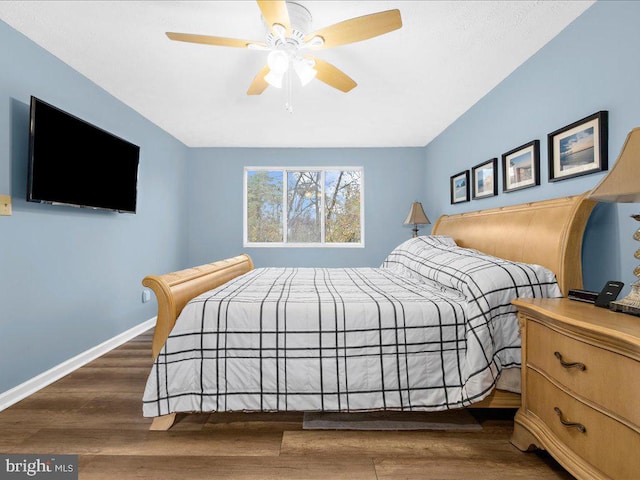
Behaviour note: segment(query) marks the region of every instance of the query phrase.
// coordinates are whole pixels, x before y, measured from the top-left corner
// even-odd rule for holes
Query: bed
[[[519,407],[518,386],[503,380],[519,378],[520,348],[517,318],[511,302],[515,297],[564,296],[570,288],[582,288],[581,251],[583,233],[594,203],[582,195],[440,217],[430,233],[399,244],[377,268],[256,268],[247,254],[172,273],[144,277],[143,284],[154,291],[159,307],[151,352],[155,360],[143,395],[143,416],[153,417],[151,430],[167,430],[173,425],[177,413],[235,411],[369,411],[373,410],[430,411],[471,407]]]

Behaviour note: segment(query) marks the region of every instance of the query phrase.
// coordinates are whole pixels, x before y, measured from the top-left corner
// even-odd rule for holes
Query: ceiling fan
[[[186,33],[166,32],[168,39],[185,42],[268,51],[267,64],[256,75],[247,91],[247,95],[259,95],[270,85],[280,89],[286,76],[289,91],[291,87],[292,70],[304,86],[315,78],[343,92],[348,92],[357,85],[355,81],[335,66],[312,55],[308,51],[330,48],[369,39],[398,29],[403,25],[399,10],[394,9],[357,17],[311,32],[311,13],[299,3],[283,0],[256,0],[269,31],[264,42]]]

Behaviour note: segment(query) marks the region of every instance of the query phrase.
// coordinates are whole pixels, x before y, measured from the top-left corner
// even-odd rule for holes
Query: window
[[[327,246],[364,247],[363,229],[363,172],[361,167],[337,168],[287,168],[245,167],[244,172],[244,246]]]

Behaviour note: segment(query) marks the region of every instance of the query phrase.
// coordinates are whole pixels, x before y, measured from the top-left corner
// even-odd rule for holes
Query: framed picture
[[[450,177],[451,204],[455,204],[469,201],[469,169],[464,171]]]
[[[588,174],[608,169],[608,111],[600,111],[560,129],[548,134],[549,181],[551,182]]]
[[[509,192],[534,186],[540,185],[540,144],[539,140],[534,140],[509,151],[502,155],[502,168],[503,192]]]
[[[473,199],[477,199],[489,197],[497,195],[498,191],[496,175],[497,173],[497,158],[494,158],[474,166],[472,170]]]

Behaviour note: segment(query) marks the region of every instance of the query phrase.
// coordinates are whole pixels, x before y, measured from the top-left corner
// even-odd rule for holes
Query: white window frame
[[[243,246],[253,248],[281,248],[285,247],[306,248],[364,248],[365,244],[364,205],[364,166],[336,167],[332,166],[298,167],[260,167],[244,167],[243,178]],[[283,171],[283,242],[248,242],[247,203],[248,187],[247,183],[249,171]],[[325,242],[325,171],[360,171],[360,242],[346,242],[342,243],[332,242]],[[303,171],[320,172],[322,189],[321,196],[321,242],[287,242],[287,212],[288,172],[301,172]]]

